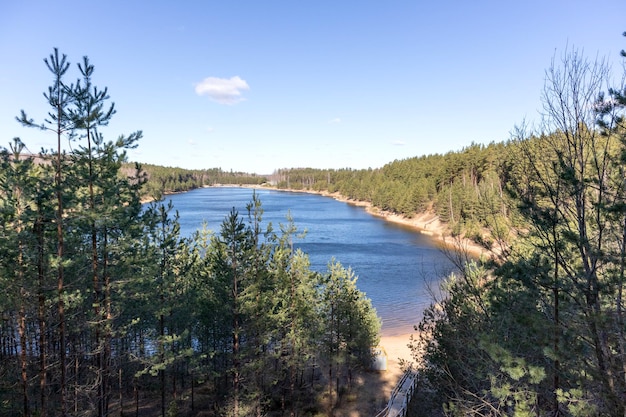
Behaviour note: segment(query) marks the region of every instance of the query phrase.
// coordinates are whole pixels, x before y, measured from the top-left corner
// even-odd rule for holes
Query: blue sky
[[[562,54],[568,46],[583,49],[587,57],[608,56],[617,79],[624,71],[618,51],[626,48],[626,0],[433,1],[223,1],[24,1],[0,1],[0,146],[5,146],[18,135],[32,151],[56,146],[54,136],[22,127],[14,120],[22,108],[34,119],[43,120],[48,110],[43,95],[52,79],[42,60],[57,46],[73,64],[68,81],[79,77],[74,65],[87,55],[95,66],[94,83],[107,88],[118,112],[103,133],[106,140],[141,129],[144,135],[138,148],[128,154],[133,161],[189,168],[214,168],[267,174],[280,167],[377,168],[396,159],[459,150],[470,144],[506,141],[516,124],[537,119],[544,76],[554,54]]]

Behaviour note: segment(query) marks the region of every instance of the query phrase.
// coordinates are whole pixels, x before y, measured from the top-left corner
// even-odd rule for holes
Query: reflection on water
[[[293,243],[310,256],[312,270],[325,271],[328,263],[333,257],[346,267],[350,266],[359,278],[357,282],[359,289],[367,294],[383,321],[383,335],[395,335],[413,331],[413,326],[419,322],[423,309],[429,305],[431,300],[430,291],[437,288],[437,282],[452,270],[452,265],[438,249],[430,237],[370,215],[362,208],[317,195],[266,190],[256,190],[264,209],[263,224],[271,222],[276,232],[280,223],[287,223],[287,216],[291,215],[299,231],[307,230],[304,238]],[[243,217],[247,215],[246,206],[251,200],[253,189],[231,187],[202,188],[186,193],[169,196],[180,216],[181,232],[184,236],[189,236],[206,222],[210,230],[218,232],[221,223],[234,206]]]

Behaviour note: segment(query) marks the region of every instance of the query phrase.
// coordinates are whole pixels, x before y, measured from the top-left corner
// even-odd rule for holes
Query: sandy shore
[[[473,256],[488,255],[485,248],[468,239],[452,237],[448,225],[440,221],[436,214],[427,212],[423,213],[417,213],[410,218],[397,214],[380,210],[368,202],[357,201],[348,199],[340,195],[326,194],[328,196],[345,203],[357,206],[364,207],[367,212],[372,215],[381,218],[386,221],[406,226],[420,233],[431,237],[440,243],[442,247],[452,248],[456,250],[460,249]]]
[[[417,213],[410,218],[397,214],[380,210],[369,202],[360,201],[347,198],[338,193],[330,193],[325,191],[283,189],[265,186],[250,186],[244,185],[243,188],[269,189],[272,190],[297,193],[314,194],[332,198],[338,201],[363,208],[370,214],[384,220],[405,226],[430,237],[439,242],[441,246],[450,249],[461,250],[472,256],[478,257],[483,256],[490,256],[487,250],[478,244],[468,239],[452,237],[448,225],[440,221],[438,216],[432,212]]]
[[[400,359],[410,362],[414,362],[408,345],[411,334],[402,334],[404,335],[390,336],[382,336],[379,345],[383,347],[387,354],[388,371],[392,373],[400,373]]]

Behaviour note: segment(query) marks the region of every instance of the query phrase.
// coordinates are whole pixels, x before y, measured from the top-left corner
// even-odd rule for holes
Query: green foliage
[[[569,414],[575,417],[580,417],[598,415],[598,407],[586,397],[582,389],[573,388],[568,390],[558,389],[556,394],[559,402],[560,403],[565,405]]]
[[[479,186],[482,202],[479,211],[492,217],[497,227],[491,228],[493,237],[508,235],[509,223],[524,227],[513,247],[497,265],[478,267],[469,263],[461,275],[445,283],[445,296],[427,310],[420,327],[423,333],[412,348],[424,358],[424,372],[449,415],[487,415],[494,416],[561,415],[582,416],[623,415],[626,386],[623,377],[626,356],[623,311],[623,290],[626,255],[626,221],[624,177],[625,132],[623,96],[612,89],[607,100],[601,92],[608,73],[602,61],[589,62],[572,50],[548,71],[544,96],[546,125],[550,130],[528,134],[523,128],[518,131],[519,139],[508,145],[514,163],[508,162],[507,190],[519,206],[518,218],[510,223],[503,222],[504,211],[493,197],[495,190]],[[453,212],[457,192],[452,185],[448,189],[449,214]],[[470,218],[475,215],[475,207],[465,211]]]
[[[116,150],[95,139],[93,150],[77,149],[73,163],[68,165],[67,178],[91,178],[93,194],[85,182],[68,195],[67,225],[73,225],[64,236],[68,257],[64,262],[65,277],[74,284],[63,293],[65,310],[71,314],[67,323],[69,360],[76,365],[81,375],[71,373],[76,404],[83,409],[101,396],[88,388],[105,375],[118,374],[122,384],[162,392],[162,414],[175,415],[178,403],[171,399],[170,387],[198,374],[211,383],[216,404],[225,409],[236,406],[240,413],[261,413],[282,403],[294,410],[309,401],[310,392],[301,375],[314,373],[318,364],[330,360],[321,348],[326,334],[336,335],[341,342],[334,351],[347,369],[361,366],[379,334],[380,321],[366,296],[357,290],[355,274],[334,263],[327,276],[312,272],[307,254],[293,248],[294,239],[304,238],[290,219],[275,232],[271,224],[263,228],[261,201],[254,195],[244,218],[234,210],[226,217],[218,233],[200,229],[191,239],[181,238],[177,212],[158,200],[140,209],[138,184],[119,175]],[[27,311],[32,328],[37,328],[38,310],[47,314],[40,326],[55,325],[54,309],[56,293],[48,289],[57,261],[53,254],[54,228],[50,224],[41,236],[36,235],[38,218],[44,214],[54,219],[54,184],[47,180],[47,167],[6,151],[2,152],[1,191],[0,279],[6,290],[0,296],[3,317],[16,318],[21,307]],[[35,358],[27,358],[29,403],[33,406],[41,391],[34,377],[37,371]],[[336,294],[332,307],[337,314],[332,329],[324,320],[331,306],[322,302],[331,291]],[[7,398],[17,395],[15,377],[0,385]],[[112,359],[110,368],[98,367],[96,359],[101,353]],[[12,361],[3,363],[2,374],[18,375]],[[97,268],[93,267],[92,236],[96,237]],[[95,357],[81,362],[78,346]],[[232,386],[235,375],[240,384],[236,398]],[[37,345],[38,341],[25,335],[23,341]],[[76,344],[80,339],[93,340],[93,344]],[[89,176],[89,165],[93,168],[98,175]],[[19,140],[15,142],[15,150],[21,149]],[[46,256],[38,257],[39,248]],[[50,400],[58,398],[49,392]]]
[[[493,143],[486,146],[474,144],[458,152],[450,152],[444,155],[437,154],[394,161],[378,169],[356,170],[347,169],[333,170],[320,170],[305,168],[277,170],[270,178],[280,188],[334,192],[351,199],[369,202],[381,210],[409,217],[419,213],[431,212],[437,215],[442,222],[449,223],[453,235],[466,235],[481,241],[483,233],[478,230],[497,227],[498,239],[508,238],[507,230],[516,211],[514,205],[505,191],[512,171],[517,169],[517,159],[511,156],[512,145],[508,143]],[[472,225],[469,229],[464,225]]]
[[[169,403],[167,410],[166,416],[169,417],[178,417],[179,415],[178,404],[176,400],[174,400]]]
[[[365,294],[358,290],[356,284],[357,278],[351,268],[347,269],[333,259],[328,266],[328,273],[322,278],[319,298],[323,320],[325,324],[323,340],[324,347],[332,359],[341,364],[346,363],[349,367],[355,361],[362,366],[368,364],[371,359],[371,347],[377,345],[381,323]]]

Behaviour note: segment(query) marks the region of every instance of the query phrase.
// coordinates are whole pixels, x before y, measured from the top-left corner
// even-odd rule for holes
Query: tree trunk
[[[109,272],[108,241],[108,231],[106,225],[103,230],[103,257],[104,297],[103,324],[104,332],[103,339],[104,343],[103,358],[103,394],[104,405],[103,407],[104,417],[109,416],[109,405],[111,394],[112,379],[114,378],[114,371],[111,370],[111,354],[112,328],[113,315],[112,317],[111,292],[111,281]]]
[[[626,386],[626,349],[624,344],[626,339],[626,335],[624,333],[624,328],[623,297],[623,287],[625,278],[626,258],[626,217],[625,217],[622,224],[622,233],[620,245],[620,266],[618,286],[618,296],[616,302],[616,310],[618,334],[619,357],[621,362],[621,372],[623,376],[621,380],[622,386]]]
[[[18,241],[17,278],[20,286],[19,290],[20,294],[20,299],[18,325],[18,332],[20,343],[20,357],[21,377],[22,391],[23,409],[24,417],[30,416],[29,408],[28,387],[27,362],[26,318],[26,305],[27,301],[24,268],[24,244],[21,235],[23,231],[23,227],[21,219],[22,211],[20,200],[21,193],[19,189],[14,191],[17,200],[16,215],[18,222],[16,229]]]
[[[19,321],[18,330],[20,342],[20,352],[21,374],[22,391],[23,401],[23,409],[24,417],[30,416],[29,408],[28,387],[27,362],[27,351],[26,330],[25,291],[23,287],[20,289],[21,297],[21,301],[19,313]],[[20,273],[22,275],[21,270]]]
[[[166,413],[166,408],[165,404],[166,398],[165,373],[165,369],[160,369],[159,372],[160,385],[161,403],[161,416],[165,417]],[[160,359],[162,366],[165,361],[164,348],[164,333],[165,335],[164,326],[164,315],[160,314],[159,320],[160,348]],[[164,301],[163,296],[161,296],[161,302],[163,306]]]
[[[66,357],[66,331],[64,293],[64,269],[63,265],[64,261],[64,234],[63,221],[64,213],[62,193],[63,180],[62,179],[62,160],[61,156],[62,152],[61,141],[63,129],[62,120],[64,120],[61,101],[61,89],[63,88],[59,79],[57,87],[59,97],[57,103],[57,150],[56,173],[55,177],[57,204],[56,218],[57,234],[57,281],[58,309],[59,329],[58,327],[60,362],[59,360],[60,376],[60,399],[61,417],[67,417],[66,392],[66,368],[67,364]]]
[[[44,291],[45,285],[45,273],[44,234],[44,230],[43,221],[40,213],[35,225],[35,233],[37,240],[37,265],[38,285],[37,283],[38,301],[39,351],[39,381],[41,417],[47,417],[47,380],[46,331],[46,300]],[[41,207],[38,203],[38,210],[41,214]]]

